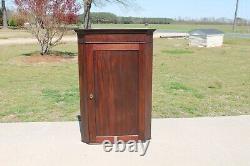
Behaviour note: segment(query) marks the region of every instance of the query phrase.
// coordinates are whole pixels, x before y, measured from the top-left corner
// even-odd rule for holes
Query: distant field
[[[228,33],[232,32],[232,26],[230,25],[209,25],[189,24],[152,24],[146,27],[143,25],[145,24],[92,24],[93,28],[150,28],[161,30],[177,31],[182,32],[187,32],[194,29],[201,28],[213,28],[221,30]],[[28,32],[25,30],[4,30],[0,29],[0,39],[17,38],[17,37],[21,38],[26,37],[32,37],[32,35]],[[250,33],[250,25],[249,27],[245,26],[238,26],[238,28],[237,32],[240,33]],[[71,31],[67,33],[67,35],[71,35],[76,34],[72,31]]]
[[[153,88],[153,117],[185,117],[239,115],[250,114],[250,46],[250,40],[244,39],[233,40],[231,39],[226,39],[224,48],[189,48],[186,40],[178,40],[156,39],[154,42],[154,65]],[[78,73],[76,58],[70,58],[60,62],[54,61],[49,62],[43,61],[34,61],[34,57],[29,57],[29,54],[39,49],[36,45],[13,45],[11,46],[0,46],[0,122],[33,121],[53,121],[76,120],[76,116],[79,112]],[[77,54],[77,46],[75,42],[58,46],[53,50],[63,51],[72,55]]]
[[[152,28],[160,30],[167,30],[174,31],[187,32],[194,29],[203,28],[213,28],[221,30],[225,32],[232,32],[232,25],[208,25],[190,24],[152,24],[146,27],[149,28]],[[93,27],[96,28],[145,28],[145,26],[142,24],[94,24]],[[249,33],[250,31],[250,25],[249,27],[245,26],[238,26],[237,32],[240,33]]]

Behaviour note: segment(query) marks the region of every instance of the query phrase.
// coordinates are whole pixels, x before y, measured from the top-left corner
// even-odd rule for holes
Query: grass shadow
[[[188,87],[182,83],[176,82],[171,82],[169,87],[168,88],[173,91],[175,92],[177,91],[181,91],[186,92],[191,94],[198,99],[202,99],[204,96],[197,90],[193,88],[189,87]]]
[[[180,55],[191,54],[195,53],[193,51],[186,49],[174,49],[170,50],[163,50],[162,52],[163,54],[174,55]]]
[[[67,57],[69,58],[77,56],[77,53],[76,52],[62,51],[51,51],[46,55],[43,56],[57,56],[67,58]],[[22,54],[24,56],[39,56],[41,55],[40,52],[36,51],[35,52],[31,52]]]
[[[0,39],[8,39],[8,37],[0,37]]]

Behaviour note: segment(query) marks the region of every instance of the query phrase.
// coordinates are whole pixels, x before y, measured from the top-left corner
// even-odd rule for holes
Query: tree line
[[[115,14],[107,12],[92,12],[90,15],[90,19],[91,23],[96,24],[169,24],[174,22],[174,20],[170,18],[159,18],[135,17],[128,17],[116,16]],[[83,23],[83,15],[80,15],[79,17],[80,22]]]

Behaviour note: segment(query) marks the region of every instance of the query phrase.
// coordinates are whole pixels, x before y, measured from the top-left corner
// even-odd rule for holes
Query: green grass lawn
[[[73,120],[79,111],[78,79],[77,73],[78,73],[76,61],[63,62],[59,63],[26,63],[21,59],[26,58],[25,55],[33,52],[39,49],[36,45],[14,45],[12,46],[0,46],[1,51],[0,56],[0,121],[4,122],[21,121],[48,121],[69,120]],[[56,48],[58,50],[62,50],[75,53],[77,52],[77,48],[76,44],[64,44]]]
[[[250,114],[250,45],[250,40],[242,39],[226,39],[225,44],[223,48],[189,48],[186,40],[178,40],[156,39],[154,42],[154,66],[153,89],[153,117],[186,117],[209,116],[241,115]],[[76,120],[76,116],[79,112],[78,75],[77,60],[67,60],[62,62],[40,63],[28,63],[22,60],[29,58],[27,55],[39,49],[36,45],[13,45],[11,46],[0,46],[0,122],[33,121],[53,121]],[[72,44],[62,44],[53,50],[77,53],[77,48],[76,43]]]
[[[153,98],[154,116],[159,117],[181,117],[204,116],[216,116],[233,115],[250,114],[250,48],[249,46],[250,40],[246,40],[226,39],[225,44],[223,48],[188,48],[186,40],[167,40],[161,39],[159,40],[155,40],[154,47],[154,67]]]

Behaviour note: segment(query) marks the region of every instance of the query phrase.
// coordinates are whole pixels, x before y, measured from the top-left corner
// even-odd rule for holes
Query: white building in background
[[[196,30],[192,30],[194,31],[189,32],[189,44],[190,46],[203,47],[219,47],[223,46],[224,37],[224,33],[221,31],[214,29],[198,29]]]

